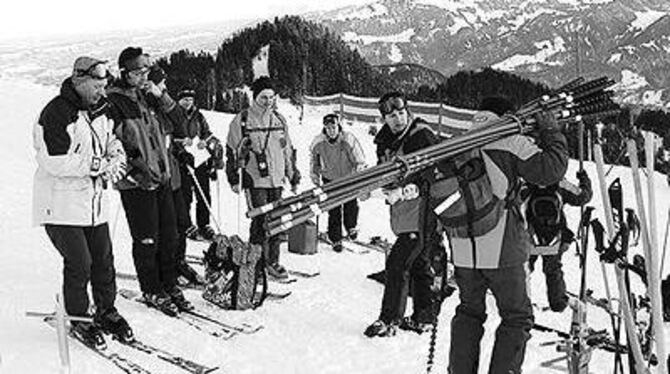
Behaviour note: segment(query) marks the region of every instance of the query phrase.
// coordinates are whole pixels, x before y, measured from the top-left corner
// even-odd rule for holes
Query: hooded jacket
[[[322,177],[328,180],[335,180],[349,175],[358,170],[362,169],[365,164],[364,154],[359,142],[353,134],[346,131],[341,130],[337,137],[333,140],[323,133],[321,133],[315,138],[310,146],[310,176],[313,182],[318,185],[318,181]]]
[[[59,95],[50,101],[42,111],[38,120],[33,127],[33,142],[38,166],[34,177],[33,194],[33,222],[40,225],[49,224],[81,226],[96,226],[108,221],[108,201],[104,192],[105,183],[102,177],[91,177],[93,158],[124,163],[126,157],[120,141],[116,138],[113,129],[113,123],[108,116],[108,103],[103,99],[93,108],[84,107],[82,100],[75,90],[70,78],[63,82]]]
[[[254,102],[250,108],[236,115],[230,124],[227,138],[226,149],[227,160],[226,167],[226,172],[229,183],[236,186],[239,182],[238,167],[243,168],[243,188],[281,188],[286,178],[293,186],[298,183],[299,174],[295,166],[295,154],[284,117],[271,108],[267,109],[261,107]],[[266,158],[268,172],[268,176],[261,176],[258,165],[258,156]],[[244,126],[242,119],[245,114],[247,118]]]
[[[122,143],[128,158],[128,175],[116,184],[116,188],[123,190],[138,188],[146,190],[152,190],[169,183],[171,173],[170,162],[167,151],[166,132],[157,117],[157,110],[168,114],[175,110],[176,104],[166,92],[158,99],[156,107],[150,105],[144,93],[137,89],[122,84],[108,89],[108,97],[111,104],[110,114],[115,123],[115,133]]]

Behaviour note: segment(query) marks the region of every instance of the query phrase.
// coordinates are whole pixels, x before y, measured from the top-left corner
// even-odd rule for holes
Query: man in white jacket
[[[108,204],[105,190],[125,174],[126,156],[121,144],[114,135],[112,122],[107,115],[107,104],[104,95],[109,75],[105,62],[89,57],[80,57],[75,62],[72,75],[63,82],[59,95],[47,104],[34,127],[33,137],[38,167],[34,179],[34,222],[44,227],[51,241],[63,258],[63,292],[66,312],[73,316],[89,316],[89,301],[87,287],[90,280],[96,311],[93,322],[72,322],[72,332],[86,344],[100,348],[106,345],[101,331],[109,332],[122,341],[133,341],[132,331],[125,320],[115,308],[116,283],[111,241],[107,221]]]

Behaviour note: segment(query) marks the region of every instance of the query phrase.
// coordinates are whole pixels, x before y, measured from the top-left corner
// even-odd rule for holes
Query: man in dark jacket
[[[592,196],[591,182],[586,172],[582,170],[576,173],[579,183],[578,187],[565,179],[554,185],[543,187],[527,185],[520,191],[521,199],[525,204],[526,219],[534,246],[531,250],[529,265],[532,273],[537,257],[542,256],[542,267],[545,277],[548,299],[551,310],[557,312],[561,312],[568,306],[568,297],[562,269],[562,255],[574,240],[574,234],[568,227],[563,209],[563,204],[582,206],[588,203]]]
[[[475,230],[478,221],[468,218],[467,230],[451,226],[441,219],[450,241],[456,281],[459,291],[460,302],[451,323],[451,341],[448,372],[454,374],[470,374],[479,372],[480,341],[484,333],[483,325],[486,318],[486,297],[488,289],[493,294],[501,317],[501,322],[496,332],[496,337],[488,372],[492,374],[520,374],[525,354],[526,343],[530,336],[533,320],[532,310],[526,287],[526,273],[525,266],[532,244],[518,206],[514,201],[514,192],[521,179],[533,184],[548,185],[559,182],[564,176],[568,161],[566,140],[551,113],[543,113],[537,117],[537,139],[522,135],[512,135],[479,148],[479,158],[473,158],[459,169],[459,184],[474,179],[468,173],[478,170],[485,172],[489,190],[495,198],[497,209],[493,220],[481,225],[487,230]],[[502,98],[486,98],[473,118],[473,128],[490,125],[496,122],[500,116],[513,110],[512,104]],[[464,207],[467,218],[473,215],[474,204],[467,203],[467,190],[449,206]],[[464,168],[471,163],[485,167]],[[440,170],[449,170],[443,165],[439,165]],[[446,160],[447,165],[454,160]]]
[[[216,180],[218,170],[223,168],[223,148],[220,141],[211,131],[207,121],[195,104],[196,91],[192,88],[187,86],[182,88],[178,94],[178,102],[183,119],[181,126],[183,133],[181,137],[175,137],[175,142],[179,143],[185,151],[179,153],[181,179],[184,199],[189,212],[193,199],[193,193],[196,197],[196,226],[189,229],[187,235],[194,239],[211,240],[215,233],[210,224],[210,212],[207,205],[211,207],[210,180]],[[208,159],[196,167],[193,155],[188,150],[193,146],[202,149],[207,149],[210,155]],[[200,188],[196,187],[191,173],[193,171]],[[194,138],[198,138],[198,142],[193,144]]]
[[[435,230],[436,222],[435,215],[427,209],[426,198],[428,188],[426,175],[430,170],[407,176],[401,183],[388,186],[384,189],[387,203],[390,205],[391,227],[397,238],[386,261],[385,268],[386,277],[381,309],[378,320],[366,328],[364,334],[369,337],[394,335],[399,324],[401,328],[421,332],[434,322],[431,286],[435,277],[431,269],[427,242],[430,234]],[[437,143],[439,139],[421,118],[412,120],[404,94],[394,91],[383,95],[379,101],[379,109],[385,124],[375,138],[377,158],[379,163],[387,162],[398,156],[414,152]],[[404,318],[408,292],[408,282],[413,285],[413,313],[411,317]]]
[[[127,176],[115,185],[119,190],[133,240],[133,258],[143,296],[148,304],[171,316],[178,314],[179,310],[188,310],[193,308],[176,284],[176,276],[174,255],[177,242],[176,217],[170,181],[171,172],[166,140],[166,133],[156,116],[157,110],[169,114],[175,110],[175,104],[166,91],[147,79],[150,67],[149,56],[144,54],[141,48],[129,47],[121,52],[118,61],[121,77],[115,86],[108,90],[108,97],[112,104],[111,113],[116,125],[115,132],[121,141],[128,157],[129,168]],[[156,98],[156,107],[150,106],[148,96]]]

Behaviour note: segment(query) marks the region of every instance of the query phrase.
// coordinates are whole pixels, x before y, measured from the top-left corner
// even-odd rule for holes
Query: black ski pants
[[[491,290],[494,297],[502,320],[497,329],[488,374],[515,374],[520,373],[525,354],[526,344],[529,338],[534,319],[526,288],[526,272],[523,264],[515,266],[497,269],[475,269],[455,267],[455,278],[459,291],[460,302],[451,323],[451,341],[448,373],[453,374],[474,374],[479,372],[480,342],[484,332],[484,323],[486,319],[486,300],[487,290]]]
[[[177,239],[175,257],[177,264],[185,260],[186,246],[186,231],[192,224],[188,208],[184,200],[184,195],[182,189],[180,188],[172,191],[174,206],[176,217]]]
[[[428,251],[417,233],[401,233],[396,239],[387,258],[385,268],[386,280],[379,319],[387,323],[395,323],[404,317],[410,283],[412,284],[413,310],[412,318],[416,321],[424,323],[430,323],[434,321],[432,302],[433,295],[431,289],[434,279],[434,275],[431,269]]]
[[[210,224],[210,214],[206,204],[202,199],[202,195],[195,184],[192,176],[186,165],[180,165],[181,180],[182,184],[181,188],[188,213],[190,214],[194,193],[196,197],[196,225],[201,228]],[[211,206],[210,181],[209,174],[210,169],[209,162],[204,162],[195,169],[194,173],[208,204]]]
[[[140,286],[142,292],[154,294],[169,290],[176,285],[175,251],[177,244],[177,238],[176,217],[172,192],[169,186],[161,186],[154,190],[133,189],[120,191],[122,201],[133,241],[133,258]]]
[[[251,223],[249,241],[252,244],[259,244],[263,246],[263,251],[266,261],[266,265],[271,265],[279,263],[280,245],[280,238],[278,234],[267,238],[267,244],[265,243],[266,239],[266,232],[263,224],[265,219],[265,215],[260,215],[253,218]],[[251,188],[246,190],[248,205],[252,209],[281,199],[282,195],[282,188]]]
[[[355,199],[328,211],[328,237],[331,242],[336,243],[342,240],[342,225],[344,220],[344,228],[348,231],[353,228],[356,228],[358,220],[359,211],[359,207],[357,199]],[[324,184],[330,182],[330,180],[323,178]]]
[[[569,247],[570,243],[561,243],[561,247],[565,247],[565,249],[561,248],[558,254],[552,255],[542,255],[542,268],[545,278],[548,302],[552,311],[561,312],[567,307],[568,301],[566,290],[566,286],[562,269],[562,253]],[[529,259],[530,272],[534,271],[535,262],[536,262],[539,256],[533,254]]]
[[[89,308],[89,299],[87,291],[88,282],[91,282],[92,293],[94,302],[98,310],[105,310],[114,306],[116,291],[115,273],[111,242],[107,223],[92,227],[70,226],[46,224],[45,229],[47,234],[53,244],[63,258],[63,293],[65,309],[69,315],[78,316],[87,315]]]

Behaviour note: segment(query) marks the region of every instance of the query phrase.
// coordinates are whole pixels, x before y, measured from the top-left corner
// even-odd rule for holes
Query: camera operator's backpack
[[[533,240],[536,247],[552,247],[560,243],[562,230],[565,225],[565,218],[563,214],[563,200],[559,190],[558,184],[543,187],[529,184],[527,187],[527,196],[525,214],[526,220],[530,227],[530,231]]]
[[[437,181],[430,187],[431,207],[438,216],[449,237],[464,238],[473,238],[482,236],[495,228],[502,216],[507,202],[494,194],[481,151],[476,148],[451,159],[447,165],[449,169],[448,174],[438,173]]]
[[[267,293],[267,277],[264,264],[261,245],[247,243],[241,240],[240,236],[235,235],[228,237],[224,235],[216,235],[204,258],[206,279],[207,283],[202,297],[223,308],[241,310],[259,307],[263,302]]]

